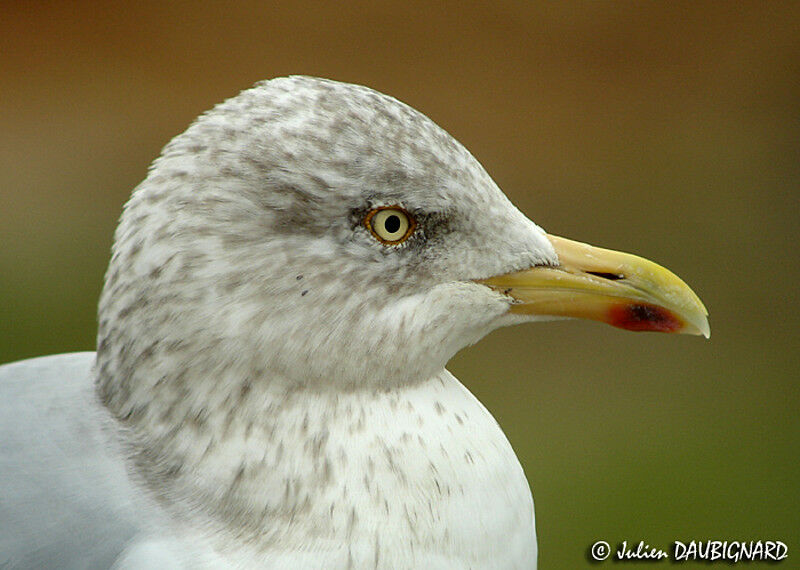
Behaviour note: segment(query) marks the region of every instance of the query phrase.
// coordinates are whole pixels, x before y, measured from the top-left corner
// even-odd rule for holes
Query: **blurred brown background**
[[[261,79],[298,72],[365,84],[395,96],[426,113],[469,147],[514,202],[548,231],[596,244],[636,252],[662,263],[684,277],[711,309],[712,339],[627,333],[590,323],[565,322],[501,330],[456,357],[450,367],[496,415],[521,458],[535,494],[542,568],[573,568],[588,564],[585,551],[594,540],[647,542],[665,548],[675,539],[784,540],[791,559],[800,556],[800,452],[798,332],[800,141],[800,4],[793,2],[572,2],[416,3],[412,2],[270,3],[147,2],[121,3],[4,1],[0,13],[0,362],[48,353],[93,348],[95,308],[116,220],[126,199],[162,146],[201,112]]]

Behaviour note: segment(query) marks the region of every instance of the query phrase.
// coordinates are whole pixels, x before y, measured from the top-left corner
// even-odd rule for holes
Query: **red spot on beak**
[[[610,307],[608,314],[608,323],[616,327],[632,331],[649,331],[675,333],[682,329],[685,325],[675,314],[664,308],[655,305],[640,303],[633,304],[621,304]]]

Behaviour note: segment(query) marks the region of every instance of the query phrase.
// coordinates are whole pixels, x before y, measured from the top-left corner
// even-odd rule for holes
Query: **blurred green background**
[[[666,548],[676,539],[782,540],[790,546],[785,567],[800,567],[800,453],[798,327],[800,144],[800,2],[568,2],[418,3],[414,2],[288,3],[126,2],[4,2],[0,13],[0,362],[55,352],[93,349],[96,307],[115,223],[125,200],[161,147],[203,110],[262,79],[298,72],[365,84],[395,96],[427,114],[468,146],[516,204],[549,232],[640,254],[660,262],[685,278],[710,308],[713,338],[634,334],[580,321],[533,325],[499,331],[456,357],[449,366],[494,413],[522,459],[536,500],[541,569],[587,566],[586,550],[596,540],[639,542]]]

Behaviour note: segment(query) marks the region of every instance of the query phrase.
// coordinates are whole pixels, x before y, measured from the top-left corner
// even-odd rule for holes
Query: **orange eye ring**
[[[366,216],[363,223],[373,236],[384,245],[399,245],[408,239],[416,228],[416,222],[412,216],[404,209],[398,206],[386,206],[373,209]]]

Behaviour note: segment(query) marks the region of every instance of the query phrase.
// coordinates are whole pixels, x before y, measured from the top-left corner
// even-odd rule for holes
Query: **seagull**
[[[510,202],[475,158],[448,133],[413,108],[369,88],[311,77],[295,76],[264,81],[211,109],[167,145],[123,209],[99,304],[96,352],[53,355],[0,366],[0,568],[230,569],[534,569],[538,561],[532,494],[519,461],[494,417],[444,366],[455,353],[500,326],[567,318],[595,319],[623,329],[710,335],[706,309],[690,288],[673,273],[638,256],[598,248],[547,234]]]

